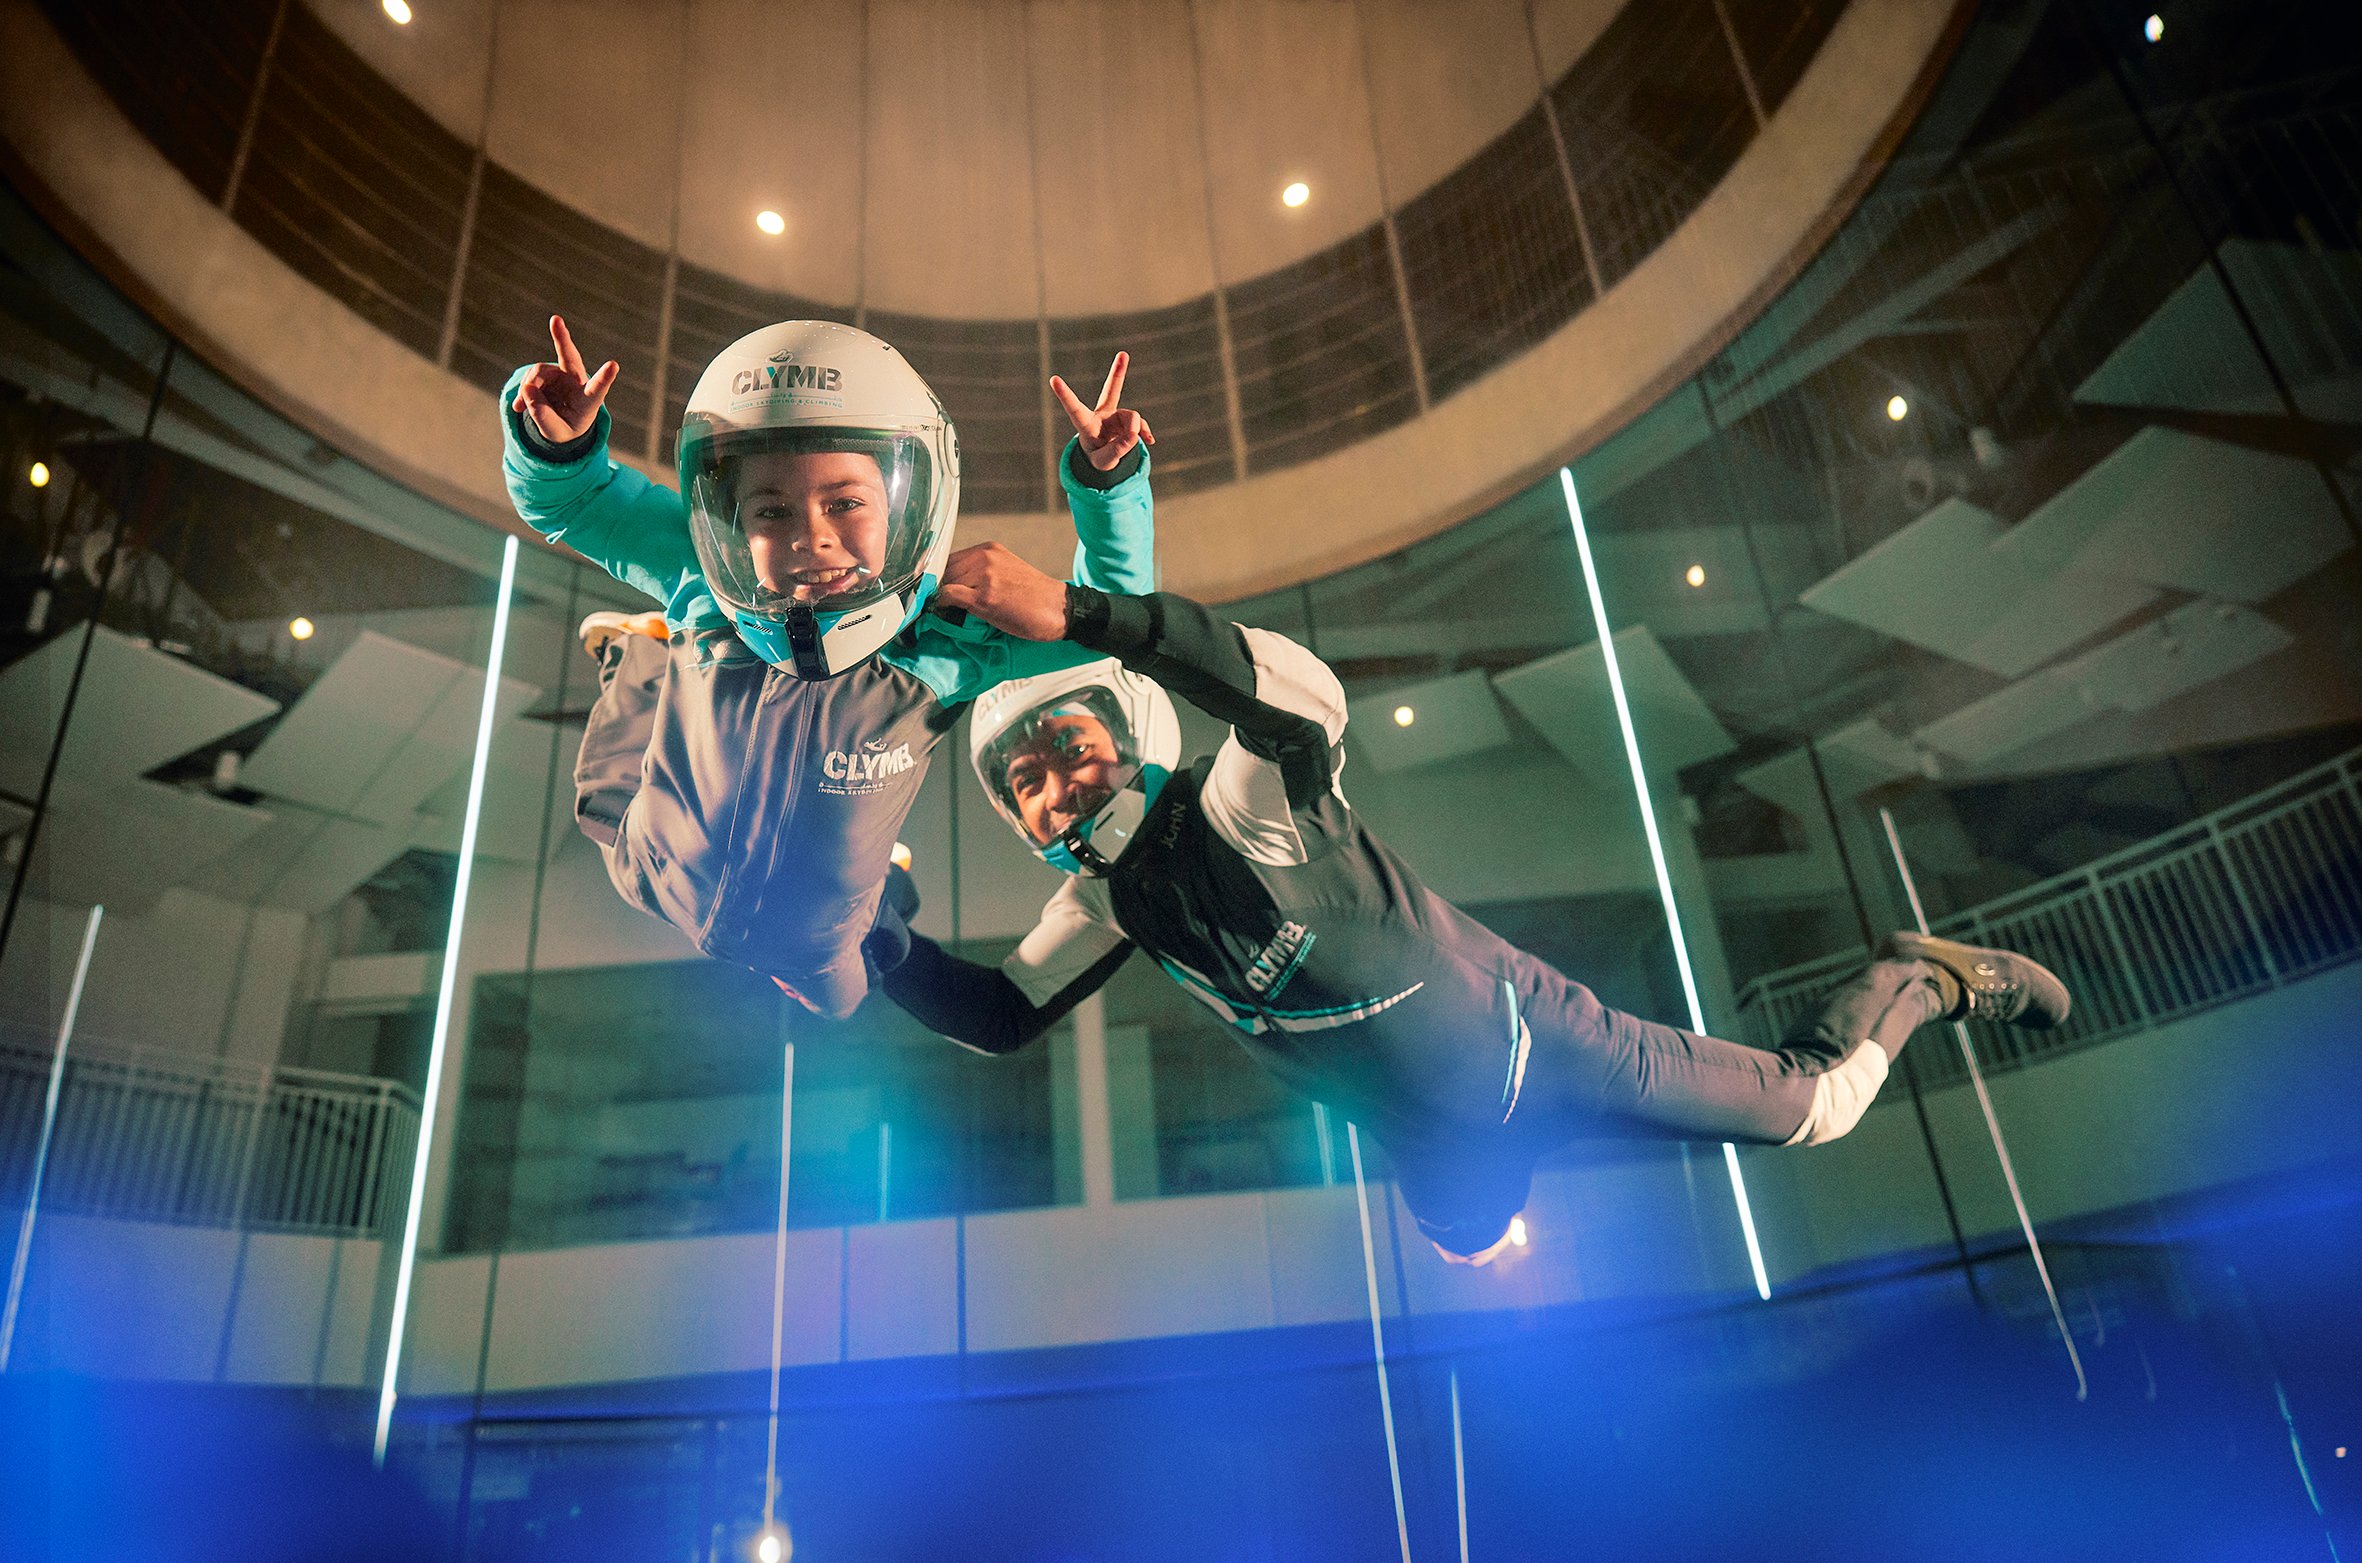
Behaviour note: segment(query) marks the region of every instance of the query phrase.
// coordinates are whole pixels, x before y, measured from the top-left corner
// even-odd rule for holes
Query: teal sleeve
[[[997,684],[1101,660],[1104,655],[1066,642],[1035,642],[1012,637],[972,617],[958,623],[931,612],[918,619],[914,648],[883,653],[884,658],[920,678],[946,706],[971,701]],[[1155,589],[1153,508],[1145,449],[1137,472],[1112,488],[1099,491],[1076,480],[1070,467],[1076,448],[1071,442],[1057,464],[1078,534],[1073,579],[1102,591],[1126,595],[1145,595]]]
[[[1140,447],[1140,470],[1111,489],[1095,489],[1076,480],[1071,465],[1078,453],[1078,443],[1071,439],[1056,465],[1076,528],[1077,543],[1071,579],[1099,590],[1122,595],[1146,595],[1156,590],[1153,505],[1150,486],[1148,450]]]
[[[658,601],[674,627],[713,628],[729,622],[711,595],[691,542],[684,505],[678,493],[613,460],[608,451],[609,414],[601,409],[590,450],[576,461],[549,461],[528,444],[513,403],[526,369],[519,369],[504,389],[500,403],[504,435],[503,473],[507,489],[520,518],[551,542],[562,542],[622,582]]]

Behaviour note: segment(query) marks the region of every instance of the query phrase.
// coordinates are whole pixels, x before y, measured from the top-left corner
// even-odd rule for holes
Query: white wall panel
[[[446,129],[472,146],[478,139],[484,118],[486,78],[494,27],[494,13],[504,0],[427,0],[413,7],[413,20],[405,26],[392,23],[379,0],[297,0],[313,11],[338,38]]]
[[[1533,107],[1537,94],[1523,0],[1456,0],[1448,6],[1429,0],[1359,0],[1358,10],[1368,34],[1377,141],[1384,163],[1389,199],[1398,208],[1452,171]]]
[[[1156,308],[1204,296],[1215,285],[1188,8],[1178,0],[1039,0],[1028,8],[1034,139],[1042,196],[1043,273],[1049,314],[1067,317]]]
[[[1203,84],[1218,266],[1225,283],[1254,277],[1318,251],[1367,227],[1380,216],[1379,179],[1356,15],[1350,0],[1309,0],[1279,7],[1255,0],[1201,0],[1193,7]],[[1310,185],[1311,199],[1301,208],[1286,209],[1279,199],[1284,186],[1299,179]]]
[[[1623,7],[1624,0],[1530,0],[1533,30],[1538,41],[1544,76],[1552,84],[1591,46]]]
[[[956,6],[927,0],[875,0],[870,9],[870,158],[865,207],[868,238],[864,299],[871,308],[955,318],[1033,318],[1040,308],[1031,141],[1023,90],[1027,60],[1023,0],[985,0]]]
[[[782,5],[773,0],[691,0],[687,56],[693,81],[684,108],[680,235],[681,257],[749,283],[849,309],[859,292],[865,114],[863,7],[856,5]],[[763,209],[777,210],[787,222],[784,234],[771,238],[754,227],[754,216]]]
[[[502,0],[487,142],[487,156],[554,197],[652,249],[671,247],[682,103],[684,0]]]

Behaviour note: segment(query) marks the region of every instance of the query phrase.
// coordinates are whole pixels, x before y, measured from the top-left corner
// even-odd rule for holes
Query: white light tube
[[[1705,1035],[1707,1029],[1641,757],[1606,609],[1570,467],[1562,467],[1559,474],[1566,507],[1574,534],[1634,787],[1693,1031]],[[1770,1300],[1768,1278],[1735,1146],[1726,1140],[1722,1147],[1758,1297]]]
[[[447,1052],[464,923],[496,709],[518,554],[518,538],[512,533],[506,537],[459,852],[457,873],[421,1106],[421,1120],[406,1211],[374,1439],[373,1462],[382,1470],[388,1445],[423,1210],[433,1129]]]
[[[7,1370],[35,1229],[37,1211],[61,1093],[67,1054],[103,914],[103,905],[92,905],[51,1064],[32,1176],[11,1268],[4,1309],[0,1309],[0,1373]]]
[[[1407,1517],[1383,1337],[1370,1212],[1356,1125],[1348,1119],[1348,1139],[1358,1206],[1373,1343],[1398,1538],[1403,1563],[1413,1563],[1407,1528]]]

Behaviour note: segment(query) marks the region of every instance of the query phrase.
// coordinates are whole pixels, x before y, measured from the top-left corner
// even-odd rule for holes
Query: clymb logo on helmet
[[[774,355],[774,360],[760,368],[739,371],[731,381],[732,394],[744,396],[760,392],[806,389],[828,392],[842,391],[842,372],[834,367],[785,361],[785,355]]]

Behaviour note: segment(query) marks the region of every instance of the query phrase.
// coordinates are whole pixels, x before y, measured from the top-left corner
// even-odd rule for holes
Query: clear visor
[[[886,431],[813,428],[715,433],[691,428],[683,436],[689,518],[698,556],[718,600],[730,610],[784,620],[797,606],[821,613],[850,609],[909,588],[929,548],[935,474],[923,441],[915,435]]]
[[[1072,824],[1092,818],[1141,773],[1142,749],[1115,693],[1103,686],[1086,686],[1049,698],[1010,723],[975,757],[979,775],[999,811],[1024,838],[1039,848],[1052,844]]]

